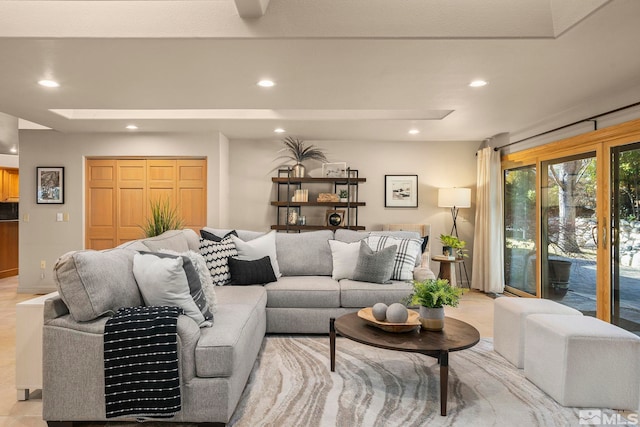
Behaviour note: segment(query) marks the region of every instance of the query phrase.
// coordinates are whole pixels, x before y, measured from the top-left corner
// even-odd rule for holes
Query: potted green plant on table
[[[276,159],[289,159],[296,162],[291,169],[291,177],[300,178],[305,177],[305,167],[302,163],[307,160],[315,160],[323,162],[327,162],[328,161],[323,151],[313,145],[306,145],[302,140],[292,137],[286,137],[282,142],[286,146],[279,151],[279,153],[284,153]]]
[[[150,215],[147,219],[145,224],[141,227],[146,237],[151,237],[159,235],[169,230],[178,230],[183,228],[184,223],[178,212],[177,207],[172,206],[168,198],[163,198],[150,202]]]
[[[339,193],[340,202],[346,203],[348,200],[349,194],[347,190],[343,189],[344,190],[340,190]]]
[[[462,289],[451,286],[447,279],[429,279],[422,281],[413,281],[413,292],[408,298],[408,302],[412,305],[419,305],[420,309],[419,315],[422,327],[428,330],[437,331],[442,330],[444,326],[444,306],[456,307],[462,294]]]
[[[450,257],[453,257],[457,259],[461,259],[467,256],[466,251],[466,241],[461,240],[455,236],[442,234],[440,236],[440,240],[443,245],[443,255]]]

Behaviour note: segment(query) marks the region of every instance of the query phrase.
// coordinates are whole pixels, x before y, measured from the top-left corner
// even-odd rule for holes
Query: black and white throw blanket
[[[105,395],[107,418],[130,416],[145,418],[168,418],[174,416],[181,408],[180,386],[177,347],[177,317],[184,312],[180,307],[128,307],[120,309],[105,325],[104,340]]]

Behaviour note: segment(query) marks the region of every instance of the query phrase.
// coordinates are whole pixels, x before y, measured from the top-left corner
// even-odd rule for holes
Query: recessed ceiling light
[[[126,129],[133,130],[137,130],[138,128],[138,126],[131,124],[126,126]]]
[[[417,129],[412,129],[408,131],[409,134],[414,135],[418,134],[421,132]]]
[[[38,84],[45,87],[54,88],[58,87],[61,85],[57,82],[52,80],[41,80],[37,82],[39,83]]]
[[[266,79],[264,80],[260,80],[257,84],[258,86],[267,88],[275,86],[275,82],[271,80],[266,80]]]
[[[286,131],[285,129],[281,128],[278,128],[274,129],[274,132],[277,133],[285,133]]]
[[[468,85],[471,87],[481,87],[487,85],[487,82],[483,80],[474,80]]]

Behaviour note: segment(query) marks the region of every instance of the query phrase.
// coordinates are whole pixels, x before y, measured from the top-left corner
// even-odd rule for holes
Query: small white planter
[[[424,329],[432,331],[441,331],[444,327],[444,307],[436,308],[431,308],[420,306],[419,311],[420,321]]]

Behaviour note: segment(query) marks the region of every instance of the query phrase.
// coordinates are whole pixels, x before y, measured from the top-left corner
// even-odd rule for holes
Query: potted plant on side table
[[[408,298],[408,302],[412,305],[419,305],[420,309],[419,313],[421,323],[423,328],[432,331],[438,331],[444,329],[444,306],[456,307],[462,294],[462,289],[451,286],[447,279],[429,279],[422,281],[413,281],[413,292]]]
[[[466,246],[466,241],[461,240],[455,236],[440,234],[440,240],[443,246],[443,255],[447,256],[451,258],[460,259],[464,258],[466,256],[465,252],[467,251]]]

